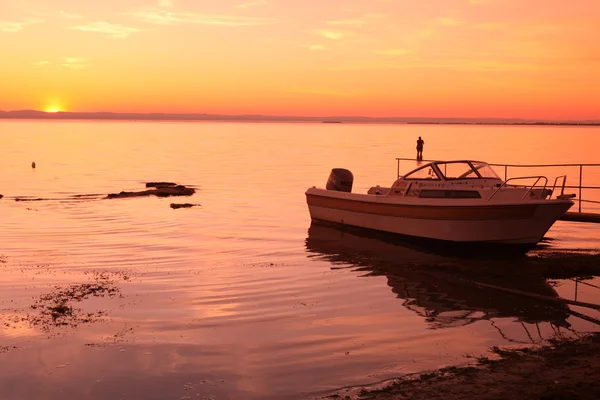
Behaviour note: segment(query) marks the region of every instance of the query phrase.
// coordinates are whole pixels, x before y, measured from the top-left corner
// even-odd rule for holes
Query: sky
[[[568,119],[600,119],[600,0],[171,0],[1,0],[0,5],[0,110],[93,111],[330,116],[519,118]]]

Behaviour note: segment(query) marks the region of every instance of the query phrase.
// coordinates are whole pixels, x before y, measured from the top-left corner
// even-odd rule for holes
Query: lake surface
[[[561,309],[500,292],[458,285],[426,270],[409,268],[418,264],[456,262],[453,258],[419,249],[311,224],[303,193],[310,185],[324,186],[332,167],[349,168],[355,175],[353,191],[365,191],[374,184],[390,185],[396,177],[396,157],[413,157],[418,135],[425,140],[424,158],[469,159],[518,164],[561,163],[599,163],[600,131],[598,127],[324,124],[5,121],[0,122],[2,153],[0,163],[0,251],[0,391],[3,399],[223,399],[310,398],[341,387],[377,382],[392,377],[472,360],[464,356],[484,354],[491,345],[536,344],[555,335],[600,330],[598,325]],[[40,325],[40,304],[70,286],[100,281],[112,284],[115,296],[89,297],[72,305],[91,317],[74,319],[68,327]],[[530,254],[571,249],[598,250],[600,242],[600,225],[558,221],[546,235],[545,247]],[[521,282],[525,290],[600,304],[599,278],[582,283],[571,280]],[[160,198],[102,199],[108,193],[143,189],[148,181],[171,181],[198,188],[191,198]],[[548,174],[551,182],[555,175],[567,174],[567,184],[578,185],[578,166],[538,171],[510,169],[510,175]],[[584,170],[584,185],[600,185],[600,168]],[[201,207],[173,210],[170,203],[201,203]],[[401,162],[401,173],[416,167],[415,161]],[[598,320],[600,312],[570,307]],[[584,199],[598,199],[600,194],[590,190],[583,193]],[[593,204],[584,203],[582,211],[594,211]],[[36,201],[14,201],[18,198],[43,199]]]

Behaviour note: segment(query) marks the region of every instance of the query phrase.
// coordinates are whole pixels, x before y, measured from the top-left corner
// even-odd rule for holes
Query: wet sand
[[[542,345],[521,347],[491,347],[489,354],[467,356],[473,360],[461,366],[452,366],[384,381],[375,385],[345,388],[320,398],[325,399],[358,399],[362,400],[397,399],[542,399],[546,400],[573,399],[599,399],[600,393],[600,332],[567,337],[558,335]],[[518,291],[520,281],[532,278],[549,279],[579,279],[584,281],[600,274],[600,255],[596,251],[584,252],[574,250],[563,252],[542,252],[518,259],[476,260],[464,260],[454,263],[418,264],[413,267],[417,270],[424,270],[455,284],[472,285],[473,290],[505,290],[526,301],[538,301],[540,306],[561,308],[574,315],[600,325],[599,320],[565,306],[570,300]],[[587,311],[600,309],[600,305],[581,302],[569,302],[573,305],[579,305],[578,309]],[[495,282],[489,286],[486,281]]]
[[[492,348],[492,354],[501,358],[493,359],[486,357],[479,357],[475,366],[461,367],[449,367],[382,383],[376,386],[360,388],[348,388],[323,398],[326,399],[353,399],[370,400],[389,399],[393,400],[410,399],[418,400],[423,399],[538,399],[542,400],[593,399],[600,399],[600,333],[583,336],[576,340],[557,339],[542,347],[504,350],[496,347]]]

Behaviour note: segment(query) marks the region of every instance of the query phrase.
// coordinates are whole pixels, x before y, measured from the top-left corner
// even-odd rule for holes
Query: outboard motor
[[[339,191],[346,192],[351,192],[353,183],[353,174],[349,170],[341,168],[334,168],[331,172],[328,180],[326,185],[326,189],[329,190]]]

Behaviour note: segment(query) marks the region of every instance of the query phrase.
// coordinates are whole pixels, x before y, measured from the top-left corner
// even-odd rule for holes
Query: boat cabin
[[[377,186],[369,189],[368,194],[379,195],[445,199],[489,199],[493,197],[506,199],[527,197],[539,199],[551,195],[552,191],[541,187],[535,187],[537,182],[532,185],[507,185],[497,174],[488,163],[479,161],[467,160],[449,161],[429,162],[398,178],[389,189]]]

